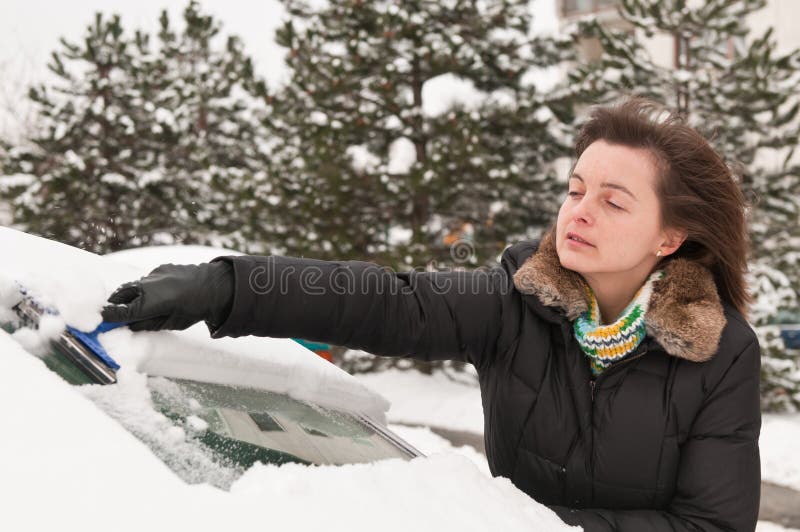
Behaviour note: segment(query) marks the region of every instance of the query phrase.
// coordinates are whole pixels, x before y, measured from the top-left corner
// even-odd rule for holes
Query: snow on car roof
[[[125,327],[99,335],[100,342],[120,365],[149,375],[188,379],[269,390],[332,408],[365,414],[383,424],[390,403],[351,376],[290,339],[250,337],[211,339],[205,325],[200,323],[184,331],[132,332]],[[0,315],[16,303],[17,283],[22,285],[41,301],[57,309],[64,322],[81,330],[92,331],[101,321],[100,310],[111,292],[121,283],[139,278],[152,269],[123,262],[124,254],[113,258],[99,256],[61,243],[7,228],[0,228],[0,246],[8,251],[0,263]],[[197,261],[198,253],[217,256],[216,251],[231,252],[194,246],[189,250],[178,250],[175,256]],[[177,250],[170,249],[142,252],[151,259]]]

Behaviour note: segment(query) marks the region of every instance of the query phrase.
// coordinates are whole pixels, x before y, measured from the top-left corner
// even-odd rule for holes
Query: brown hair
[[[661,203],[661,227],[685,229],[689,235],[676,252],[661,260],[665,262],[681,257],[700,263],[713,273],[720,297],[734,307],[746,318],[748,304],[752,302],[745,278],[750,247],[746,218],[747,203],[734,177],[734,172],[701,134],[687,124],[684,116],[670,111],[655,101],[633,95],[614,105],[594,107],[576,137],[574,167],[584,150],[596,140],[602,139],[609,143],[647,149],[655,156],[660,173],[656,193]]]

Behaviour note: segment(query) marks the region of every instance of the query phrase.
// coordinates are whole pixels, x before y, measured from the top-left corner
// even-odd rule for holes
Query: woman
[[[200,266],[162,266],[140,281],[121,286],[103,312],[106,320],[132,322],[131,329],[181,329],[205,319],[213,337],[251,335],[303,338],[356,348],[386,356],[408,356],[426,360],[456,359],[472,363],[478,371],[484,411],[487,458],[493,475],[505,477],[568,522],[589,531],[706,530],[754,530],[759,506],[760,480],[759,342],[744,317],[749,299],[744,280],[748,249],[743,198],[726,165],[699,134],[674,115],[658,120],[659,107],[637,97],[612,107],[595,108],[576,139],[576,161],[569,175],[569,188],[554,225],[539,240],[518,242],[503,253],[501,266],[490,271],[435,273],[391,273],[369,262],[331,262],[283,257],[221,257]]]

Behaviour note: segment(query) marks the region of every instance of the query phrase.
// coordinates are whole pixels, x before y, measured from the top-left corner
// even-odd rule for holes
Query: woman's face
[[[557,250],[562,266],[585,276],[598,273],[649,272],[658,260],[656,252],[664,242],[666,235],[660,227],[660,205],[655,189],[658,176],[655,161],[648,150],[612,144],[599,139],[584,150],[568,181],[569,189],[558,215],[556,232]],[[577,234],[591,245],[578,243],[568,238],[569,233]]]

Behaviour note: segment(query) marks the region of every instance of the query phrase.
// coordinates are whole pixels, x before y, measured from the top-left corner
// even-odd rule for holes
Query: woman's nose
[[[575,221],[581,221],[585,223],[589,224],[593,223],[594,217],[589,204],[584,198],[574,207],[572,214]]]

